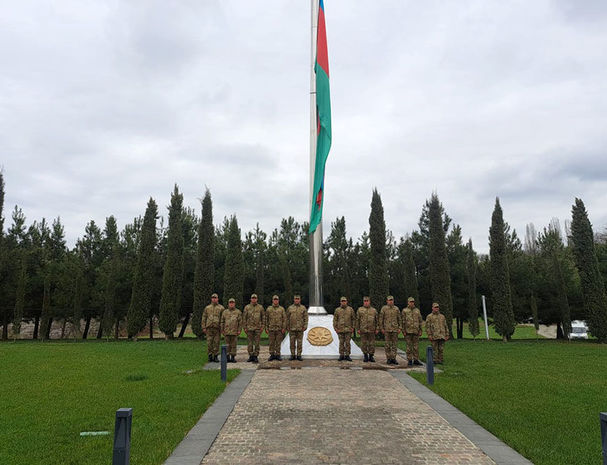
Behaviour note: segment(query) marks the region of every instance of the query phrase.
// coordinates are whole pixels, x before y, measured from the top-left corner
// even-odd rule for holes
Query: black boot
[[[248,357],[247,362],[252,362],[253,360],[253,356],[251,355],[249,355],[249,359]]]
[[[417,359],[413,361],[413,364],[417,366],[421,366],[423,364],[418,360]]]
[[[276,359],[276,356],[274,355],[270,355],[270,358],[269,356],[268,361],[272,361]]]
[[[351,357],[348,355],[347,354],[344,358],[344,360],[348,361],[352,361]]]
[[[412,367],[413,366],[413,362],[414,361],[410,360],[408,362],[408,367]]]
[[[276,355],[275,358],[275,360],[281,361],[282,359],[281,355]]]
[[[213,362],[217,362],[218,364],[219,360],[218,355],[215,355],[213,358]]]
[[[208,362],[212,362],[213,361],[213,357],[210,353],[208,356]]]
[[[290,358],[291,362],[292,361],[296,360],[296,356],[295,355],[291,355]]]
[[[258,363],[258,357],[256,356],[252,356],[252,363]]]
[[[374,356],[373,354],[369,354],[369,362],[375,362]]]
[[[301,355],[298,355],[297,358],[298,361],[302,361],[303,360]]]
[[[364,354],[364,358],[363,360],[364,362],[368,362],[369,360],[369,358],[367,353]]]
[[[339,361],[343,361],[344,360],[344,356],[342,355],[339,356]]]

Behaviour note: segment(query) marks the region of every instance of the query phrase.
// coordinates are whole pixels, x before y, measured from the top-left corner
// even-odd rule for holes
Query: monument
[[[329,91],[329,72],[323,0],[311,0],[311,70],[310,93],[310,213],[309,247],[310,263],[308,327],[303,336],[302,357],[308,359],[337,359],[339,355],[339,339],[333,327],[333,315],[328,314],[323,305],[322,280],[322,208],[324,197],[324,178],[325,164],[331,144],[331,121]],[[360,348],[352,340],[350,358],[363,359],[363,354]],[[290,354],[290,341],[288,333],[281,344],[281,354]],[[288,302],[285,307],[292,303]]]

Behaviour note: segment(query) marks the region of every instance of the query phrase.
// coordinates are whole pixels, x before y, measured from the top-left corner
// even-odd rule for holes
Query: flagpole
[[[311,0],[311,69],[310,92],[310,187],[310,207],[309,211],[311,212],[315,201],[313,189],[314,189],[314,178],[316,158],[317,132],[316,85],[316,77],[314,69],[316,58],[318,20],[319,0]],[[322,254],[323,250],[322,229],[322,219],[316,229],[309,237],[310,260],[309,287],[309,308],[308,313],[313,314],[326,314],[323,304],[322,281]]]

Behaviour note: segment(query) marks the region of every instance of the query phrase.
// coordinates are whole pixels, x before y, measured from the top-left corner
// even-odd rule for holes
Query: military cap
[[[300,298],[302,297],[298,294],[294,294],[294,296],[292,297],[296,298]]]
[[[438,308],[439,306],[439,304],[435,302],[432,304],[432,308]]]
[[[278,295],[274,295],[273,294],[272,299],[279,299],[279,296]]]
[[[387,298],[387,300],[394,300],[394,297],[392,295],[388,295]]]
[[[340,297],[340,301],[347,301],[347,298],[345,296],[341,296],[343,297]]]
[[[258,298],[257,294],[253,293],[251,296],[251,300],[253,298]]]
[[[364,295],[363,300],[370,300],[370,297],[369,296],[365,296]]]
[[[233,298],[229,298],[228,302],[231,303],[231,302],[235,302],[235,299]]]
[[[211,298],[218,298],[218,294],[217,293],[213,293],[211,296]]]
[[[413,297],[409,297],[408,300],[408,302],[415,302],[415,299]]]

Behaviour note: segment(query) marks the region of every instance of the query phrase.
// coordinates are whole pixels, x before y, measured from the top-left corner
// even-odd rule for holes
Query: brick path
[[[335,368],[306,367],[300,370],[257,370],[251,382],[237,403],[202,464],[422,464],[494,464],[494,462],[426,404],[408,390],[385,370],[346,370]]]

